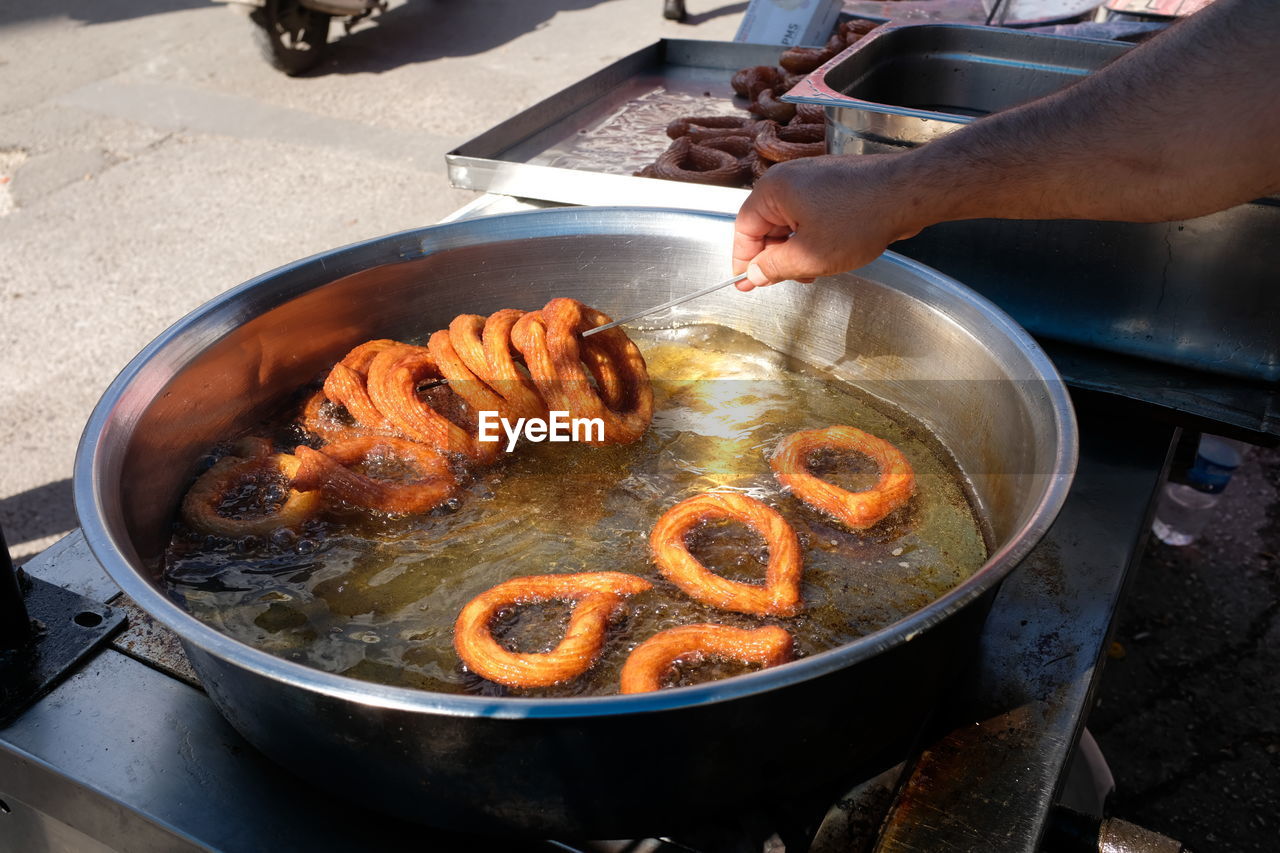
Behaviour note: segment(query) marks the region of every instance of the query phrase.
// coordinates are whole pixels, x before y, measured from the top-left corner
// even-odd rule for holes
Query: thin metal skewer
[[[587,330],[580,334],[584,338],[597,333],[667,309],[737,283],[746,279],[747,275],[745,272],[729,279],[649,308],[603,325]]]

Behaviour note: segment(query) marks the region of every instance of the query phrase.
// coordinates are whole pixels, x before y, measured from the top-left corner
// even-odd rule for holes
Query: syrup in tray
[[[630,332],[648,361],[655,394],[656,418],[644,438],[629,446],[594,448],[572,443],[524,443],[498,465],[481,471],[451,506],[420,517],[382,518],[354,511],[313,524],[298,535],[282,530],[268,542],[218,543],[180,529],[167,552],[165,576],[172,594],[200,619],[237,639],[282,657],[360,679],[437,691],[525,695],[616,694],[620,668],[630,648],[663,628],[701,621],[747,627],[779,623],[793,634],[799,656],[823,651],[878,629],[923,606],[970,575],[987,557],[984,535],[955,464],[935,439],[899,412],[739,334],[713,325],[661,332]],[[514,691],[466,673],[452,647],[452,624],[465,603],[483,590],[515,576],[601,570],[630,572],[654,581],[655,589],[630,598],[628,615],[612,628],[601,661],[579,680],[544,690]],[[708,490],[739,491],[769,503],[793,525],[804,549],[803,614],[789,619],[766,619],[722,611],[694,602],[662,578],[650,561],[647,540],[656,518],[680,500]],[[786,433],[836,424],[851,424],[895,443],[917,473],[917,493],[908,506],[865,533],[849,533],[781,490],[767,465],[770,451]],[[727,522],[702,526],[689,540],[692,551],[713,569],[735,580],[762,581],[768,548],[745,526]],[[556,645],[567,621],[568,604],[551,603],[518,608],[495,622],[494,631],[513,649],[536,652]],[[864,489],[876,474],[865,458],[815,458],[815,470],[847,488]],[[680,675],[681,684],[740,671],[740,666],[710,664]]]

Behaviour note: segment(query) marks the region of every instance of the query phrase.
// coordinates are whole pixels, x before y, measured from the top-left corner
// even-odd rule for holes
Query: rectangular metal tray
[[[747,195],[747,190],[636,177],[632,173],[651,162],[671,143],[664,131],[670,120],[689,115],[748,115],[735,100],[730,81],[733,73],[747,66],[777,64],[780,47],[729,42],[663,39],[618,61],[476,137],[445,155],[451,184],[456,187],[570,204],[662,206],[735,212]]]
[[[1103,67],[1133,46],[1113,41],[1074,38],[963,24],[927,24],[882,27],[825,64],[784,96],[784,100],[826,106],[829,151],[833,153],[878,153],[916,147],[981,117],[1052,93]]]

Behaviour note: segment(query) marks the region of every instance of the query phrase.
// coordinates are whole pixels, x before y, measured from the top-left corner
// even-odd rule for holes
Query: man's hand
[[[733,251],[735,272],[749,272],[740,288],[843,272],[869,263],[894,241],[910,237],[931,224],[962,219],[1082,219],[1153,222],[1194,218],[1280,191],[1280,0],[1219,0],[1080,82],[1047,97],[984,118],[904,154],[824,156],[781,163],[767,170],[738,213]]]
[[[871,262],[893,241],[915,235],[920,228],[907,225],[894,162],[901,154],[866,156],[823,156],[789,161],[772,166],[758,182],[736,217],[733,273],[748,272],[749,279],[737,285],[741,291],[789,279],[807,280],[856,268]]]

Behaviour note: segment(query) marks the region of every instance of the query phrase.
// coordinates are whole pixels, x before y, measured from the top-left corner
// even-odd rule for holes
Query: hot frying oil
[[[281,531],[268,542],[218,542],[180,531],[169,548],[165,572],[171,590],[198,618],[249,644],[320,669],[384,683],[441,691],[531,695],[615,694],[620,669],[630,649],[661,629],[703,621],[746,627],[777,623],[792,633],[798,655],[812,655],[876,630],[923,606],[970,575],[986,559],[986,543],[957,468],[939,443],[902,413],[722,326],[696,326],[676,330],[630,333],[646,356],[655,394],[655,418],[646,435],[633,445],[595,448],[572,443],[524,443],[497,465],[478,472],[449,506],[420,517],[381,518],[362,511],[338,511],[297,533]],[[467,600],[501,582],[517,576],[604,570],[634,573],[654,582],[654,590],[634,596],[610,630],[602,659],[574,682],[543,690],[513,691],[467,673],[452,647],[453,622]],[[795,618],[777,619],[730,613],[693,601],[661,577],[649,556],[648,535],[658,517],[676,502],[705,491],[737,491],[775,507],[793,526],[803,546],[803,612]],[[851,533],[782,490],[769,470],[768,455],[785,434],[839,424],[852,425],[890,441],[907,456],[916,473],[916,493],[907,506],[866,532]],[[705,523],[687,538],[691,551],[713,570],[736,581],[762,582],[769,549],[757,534],[736,522]],[[555,647],[567,622],[568,604],[550,603],[514,608],[495,619],[492,631],[512,650],[535,652]],[[867,488],[876,478],[874,466],[858,454],[815,454],[810,470],[849,489]],[[742,672],[743,666],[709,663],[675,672],[673,684]]]

